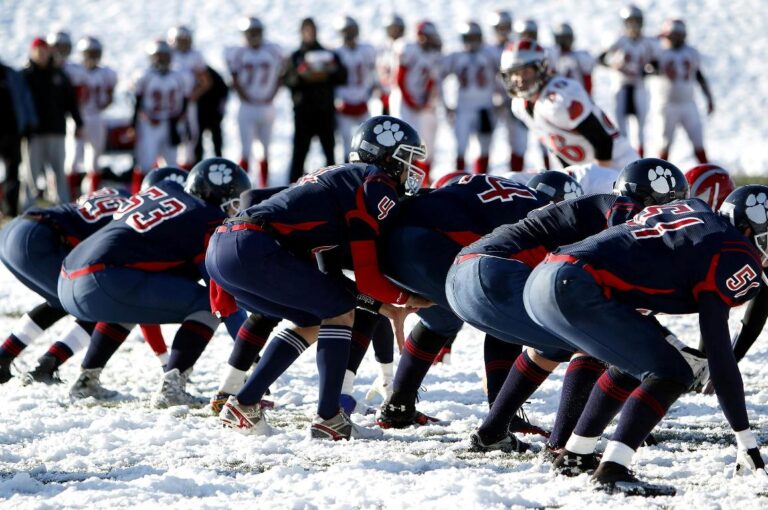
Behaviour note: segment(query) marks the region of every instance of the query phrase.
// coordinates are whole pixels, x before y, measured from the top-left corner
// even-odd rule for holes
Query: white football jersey
[[[700,66],[700,56],[698,51],[690,46],[684,45],[677,49],[670,48],[662,51],[658,59],[659,72],[661,79],[660,91],[663,103],[682,103],[694,100],[694,85]]]
[[[559,48],[554,48],[549,52],[551,60],[550,64],[557,74],[575,80],[585,87],[585,76],[591,76],[594,66],[594,60],[590,54],[584,50],[574,50],[567,52],[559,51]]]
[[[657,58],[659,50],[659,44],[657,39],[643,36],[636,38],[631,38],[623,35],[610,46],[606,53],[605,63],[618,71],[619,84],[626,84],[643,85],[643,71],[645,66]]]
[[[581,186],[585,194],[602,193],[613,193],[614,185],[620,171],[614,168],[602,167],[594,163],[589,164],[574,165],[565,168],[562,171],[569,174],[577,180]]]
[[[402,83],[397,85],[403,95],[411,98],[419,105],[425,105],[429,102],[440,79],[440,66],[442,55],[438,50],[427,50],[415,43],[410,43],[403,46],[397,59],[398,67],[395,73],[395,77],[402,73]]]
[[[83,68],[83,75],[81,85],[81,92],[79,98],[80,110],[83,115],[94,115],[99,113],[108,106],[111,91],[115,88],[117,80],[117,75],[111,68],[104,66],[98,66],[90,70]]]
[[[279,86],[279,81],[283,65],[283,54],[281,49],[278,45],[268,42],[264,42],[257,49],[246,46],[225,49],[225,58],[229,70],[234,80],[244,91],[250,102],[257,103],[267,103],[271,102]]]
[[[614,167],[621,168],[638,157],[625,138],[621,135],[601,109],[597,106],[579,83],[573,80],[555,75],[543,88],[533,106],[532,113],[528,111],[529,102],[521,98],[513,98],[512,103],[512,113],[525,123],[528,128],[535,131],[549,151],[569,165],[594,162],[595,158],[593,146],[586,138],[575,130],[590,114],[594,115],[613,138],[613,150],[612,159]]]
[[[371,44],[359,43],[355,47],[341,46],[335,50],[340,60],[347,70],[347,83],[335,89],[336,98],[344,104],[351,105],[361,105],[367,103],[377,82],[376,67],[376,50]]]
[[[62,69],[71,83],[73,87],[80,87],[82,84],[84,79],[85,69],[81,64],[69,61],[63,63]]]
[[[479,50],[472,52],[464,50],[448,54],[443,63],[443,76],[455,75],[459,83],[457,105],[479,107],[492,107],[494,93],[497,89],[497,77],[499,66],[499,54],[497,48],[486,45],[482,45]]]
[[[402,50],[404,43],[404,38],[394,40],[388,39],[379,49],[377,57],[376,66],[379,82],[383,91],[387,93],[392,89],[396,77],[397,57]]]
[[[142,97],[141,111],[152,121],[160,121],[175,118],[181,114],[184,100],[191,94],[193,86],[193,79],[189,73],[172,71],[164,74],[159,73],[153,69],[150,69],[134,83],[134,94]]]
[[[198,50],[192,49],[186,52],[174,51],[172,54],[172,60],[171,67],[174,71],[187,72],[193,74],[206,70],[206,63],[201,53]]]

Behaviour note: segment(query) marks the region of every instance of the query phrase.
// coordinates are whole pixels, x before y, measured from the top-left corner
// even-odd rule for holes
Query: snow
[[[385,440],[336,444],[310,441],[306,436],[316,400],[314,349],[310,348],[272,388],[278,407],[268,415],[277,432],[272,437],[247,437],[222,428],[206,411],[182,408],[160,411],[147,408],[148,396],[158,386],[162,370],[148,348],[137,341],[128,341],[108,365],[101,380],[121,393],[118,402],[109,406],[69,403],[66,385],[21,387],[17,379],[0,387],[5,409],[0,414],[0,507],[13,509],[154,507],[225,508],[256,504],[261,508],[616,508],[768,508],[768,483],[754,476],[732,477],[736,444],[713,396],[685,395],[673,408],[659,430],[660,445],[638,450],[635,468],[642,477],[676,485],[679,495],[673,498],[635,499],[592,492],[585,476],[571,479],[555,476],[537,455],[483,455],[467,452],[467,436],[479,425],[487,410],[481,386],[482,340],[479,333],[466,327],[454,346],[453,365],[436,367],[427,377],[419,408],[447,423],[416,429],[385,432]],[[287,49],[295,47],[299,17],[313,14],[320,24],[321,40],[332,46],[337,40],[330,27],[335,15],[352,12],[374,43],[382,38],[379,21],[391,3],[315,0],[224,2],[134,0],[130,2],[7,0],[0,3],[5,62],[21,66],[31,37],[56,27],[68,27],[76,38],[89,33],[101,37],[106,47],[104,61],[118,69],[121,79],[118,103],[110,114],[125,115],[127,78],[144,65],[143,45],[175,23],[188,23],[195,29],[196,44],[215,67],[223,69],[222,48],[240,42],[234,23],[240,15],[257,14],[267,23],[267,36]],[[649,33],[656,30],[666,16],[681,13],[689,22],[690,41],[701,50],[719,110],[705,128],[712,158],[741,173],[762,174],[768,167],[768,156],[760,147],[768,128],[764,112],[768,90],[763,56],[768,48],[768,14],[758,0],[645,1],[636,2],[645,10]],[[566,10],[561,2],[521,0],[514,4],[516,17],[538,18],[544,43],[551,41],[547,27],[567,18],[575,25],[579,44],[594,50],[618,31],[617,4],[607,0],[573,1]],[[459,43],[450,31],[461,20],[507,5],[500,2],[413,0],[400,9],[410,26],[424,16],[437,22],[449,51]],[[768,349],[764,334],[741,365],[746,385],[748,410],[760,442],[768,440],[768,382],[764,376]],[[221,329],[198,364],[190,385],[201,395],[213,394],[232,343]],[[9,332],[16,318],[40,301],[1,268],[0,273],[0,330]],[[273,147],[274,185],[283,181],[289,158],[292,121],[289,96],[281,91]],[[546,427],[554,421],[563,369],[548,379],[526,407],[531,420]],[[64,319],[18,358],[17,369],[28,369],[66,327]],[[449,126],[443,120],[436,155],[439,173],[451,170],[453,144]],[[699,341],[695,317],[669,318],[669,326],[690,345]],[[378,371],[369,354],[360,370],[356,390],[360,399]],[[226,123],[226,156],[237,156],[234,99]],[[606,70],[596,74],[597,100],[608,113],[612,110]],[[688,143],[680,137],[671,158],[684,167],[692,163]],[[77,375],[81,352],[62,368],[62,377],[70,384]],[[495,172],[503,173],[506,158],[502,140],[495,147],[492,160]],[[354,415],[358,422],[372,425],[372,416]],[[320,165],[320,151],[314,150],[309,164]],[[734,329],[742,312],[735,311],[730,324]],[[649,130],[652,146],[659,138]],[[536,148],[528,156],[537,162]]]

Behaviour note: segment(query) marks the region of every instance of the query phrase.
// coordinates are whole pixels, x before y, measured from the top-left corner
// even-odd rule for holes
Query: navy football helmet
[[[164,181],[173,181],[184,187],[188,176],[188,172],[180,168],[171,166],[167,166],[152,170],[145,176],[141,184],[141,192],[152,186]]]
[[[421,186],[425,175],[424,171],[412,163],[416,161],[424,161],[427,156],[427,150],[417,131],[407,123],[397,118],[389,116],[375,116],[362,123],[353,137],[349,155],[349,161],[368,163],[380,167],[399,183],[402,175],[406,173],[405,189],[408,194],[415,194]]]
[[[628,164],[619,174],[614,186],[614,192],[631,198],[644,206],[665,204],[674,200],[689,198],[689,186],[684,174],[673,164],[665,160],[654,158],[643,158]]]
[[[243,169],[233,162],[224,158],[215,157],[203,160],[195,165],[190,171],[184,188],[187,193],[197,197],[209,204],[220,208],[226,213],[230,207],[239,210],[240,206],[240,194],[244,191],[251,188],[251,184],[247,174]]]
[[[750,239],[761,254],[764,268],[768,260],[768,186],[762,185],[746,185],[738,188],[726,197],[719,210],[719,214],[725,217],[740,231],[746,235],[749,233]]]
[[[584,191],[578,181],[566,173],[554,170],[550,170],[535,175],[527,184],[528,187],[533,189],[553,202],[556,203],[569,199],[576,198],[584,195]]]

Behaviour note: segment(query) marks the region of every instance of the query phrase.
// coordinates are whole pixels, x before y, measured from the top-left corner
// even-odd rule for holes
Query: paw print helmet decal
[[[537,191],[546,200],[556,203],[566,200],[579,197],[584,195],[583,189],[576,179],[566,173],[554,170],[550,170],[537,174],[528,182],[527,186]]]
[[[727,218],[737,229],[749,237],[762,256],[764,268],[768,262],[768,186],[762,185],[747,185],[738,188],[726,197],[719,210],[720,215]]]
[[[356,132],[352,140],[349,158],[351,162],[361,162],[375,165],[383,169],[396,180],[400,181],[402,174],[406,174],[405,188],[408,194],[414,194],[420,188],[425,176],[425,172],[413,163],[426,160],[427,150],[417,131],[406,122],[391,116],[375,116],[362,123]]]
[[[188,176],[188,172],[180,168],[171,166],[167,166],[152,170],[145,176],[141,184],[141,192],[152,186],[164,181],[173,181],[184,187]]]
[[[222,158],[208,158],[195,165],[189,173],[185,187],[186,192],[201,199],[207,203],[221,208],[223,212],[228,212],[230,207],[239,210],[240,193],[251,188],[250,181],[245,171],[232,161]]]
[[[665,204],[675,200],[689,198],[689,187],[684,175],[676,166],[665,160],[654,158],[643,158],[626,165],[620,173],[614,185],[614,192],[631,198],[644,206]]]

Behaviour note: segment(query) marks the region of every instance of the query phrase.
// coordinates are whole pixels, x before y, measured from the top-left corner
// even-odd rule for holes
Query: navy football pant
[[[667,342],[662,328],[654,321],[642,315],[630,306],[605,297],[602,289],[592,276],[580,266],[564,262],[542,263],[532,273],[525,287],[524,298],[526,309],[535,321],[579,350],[618,368],[641,380],[650,376],[679,383],[686,387],[691,384],[693,375],[690,367],[676,348]]]
[[[120,323],[163,324],[182,323],[188,316],[196,312],[210,312],[209,294],[207,287],[201,285],[192,279],[160,272],[152,272],[129,268],[109,268],[72,279],[63,277],[59,278],[58,292],[65,310],[78,318],[96,322]]]
[[[464,322],[451,311],[445,292],[445,281],[449,269],[461,247],[442,234],[430,229],[420,227],[404,226],[394,228],[386,237],[385,246],[382,263],[386,274],[392,278],[399,286],[430,300],[437,305],[419,310],[418,314],[425,326],[434,332],[447,337],[457,335]]]
[[[461,319],[477,328],[502,340],[535,348],[545,357],[554,361],[567,361],[574,351],[573,347],[532,321],[523,306],[523,290],[531,269],[519,261],[489,256],[478,256],[464,261],[451,267],[446,284],[446,294],[451,307]]]
[[[342,280],[321,272],[314,263],[299,259],[284,249],[270,236],[260,231],[242,230],[234,232],[217,233],[211,238],[206,257],[206,269],[213,280],[250,311],[287,319],[302,327],[317,325],[324,319],[336,317],[354,309],[356,305],[355,296],[347,290]]]
[[[7,224],[0,232],[0,259],[13,275],[26,286],[41,296],[53,307],[63,309],[57,294],[58,279],[63,260],[71,249],[62,243],[61,236],[51,228],[43,223],[19,217]]]

